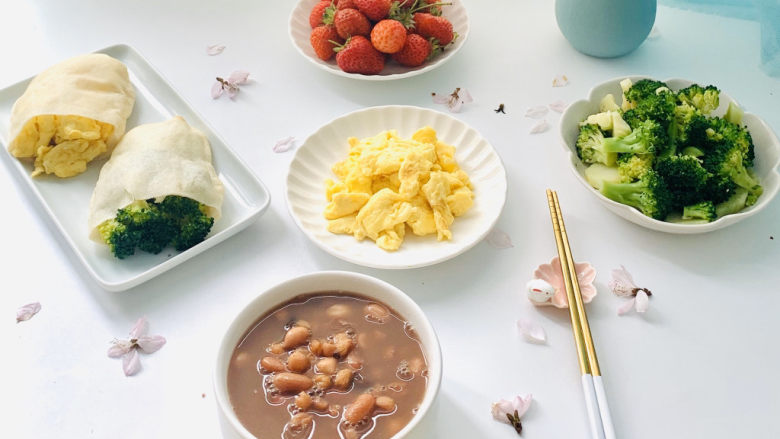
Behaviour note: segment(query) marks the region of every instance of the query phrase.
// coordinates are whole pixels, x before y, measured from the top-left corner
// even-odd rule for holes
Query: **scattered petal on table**
[[[296,139],[292,136],[290,136],[277,141],[272,150],[276,153],[282,153],[287,151],[295,147]]]
[[[434,103],[440,104],[444,104],[448,107],[449,111],[455,113],[459,112],[464,104],[473,102],[473,99],[467,89],[458,87],[450,94],[445,96],[437,93],[432,93],[432,99]]]
[[[137,343],[138,347],[145,353],[150,354],[155,352],[161,348],[166,343],[166,339],[161,336],[158,335],[154,336],[143,336],[138,338]]]
[[[128,353],[123,356],[123,370],[126,376],[131,376],[135,374],[140,370],[141,366],[139,357],[138,353],[136,349],[131,349]]]
[[[16,322],[26,321],[30,319],[41,310],[41,306],[39,302],[35,302],[28,304],[21,307],[17,310],[16,318]]]
[[[552,86],[555,87],[563,87],[569,84],[569,80],[567,76],[562,74],[555,77],[552,82]]]
[[[507,233],[500,229],[496,227],[491,231],[486,238],[486,241],[492,246],[499,249],[505,249],[514,247],[510,237]]]
[[[530,134],[537,134],[542,133],[548,130],[549,129],[549,125],[546,120],[541,120],[532,127],[530,131]]]
[[[649,306],[649,297],[643,289],[637,292],[635,300],[635,306],[636,312],[641,313],[646,312]]]
[[[617,309],[617,313],[618,315],[622,315],[626,313],[631,310],[634,305],[636,301],[636,299],[635,298],[631,298],[622,305]]]
[[[563,101],[559,100],[549,104],[549,108],[556,112],[561,113],[566,109],[568,105]]]
[[[220,82],[216,82],[212,85],[211,92],[211,96],[214,100],[215,99],[219,98],[223,93],[224,89],[221,83]]]
[[[128,353],[134,346],[130,341],[126,340],[114,340],[111,347],[108,350],[107,355],[112,358],[117,358],[122,356]]]
[[[239,70],[231,73],[231,74],[226,81],[234,85],[239,85],[243,84],[248,83],[248,78],[250,74],[248,71]]]
[[[216,44],[218,45],[211,45],[207,46],[207,50],[206,51],[208,55],[213,56],[221,54],[224,50],[226,46]]]
[[[549,109],[545,106],[537,106],[526,109],[525,117],[536,119],[540,119],[547,115]]]
[[[608,284],[609,288],[617,295],[623,297],[631,297],[635,295],[635,290],[638,288],[635,283],[630,273],[622,265],[617,269],[613,269],[611,272],[612,277]]]
[[[502,399],[491,406],[491,414],[496,421],[508,424],[512,426],[519,435],[522,431],[522,426],[520,419],[527,411],[532,402],[532,394],[525,394],[527,395],[517,396],[511,400],[506,400]]]
[[[144,335],[148,332],[148,320],[144,317],[140,317],[136,322],[130,332],[130,340],[137,339]]]
[[[546,334],[542,326],[531,320],[520,318],[517,322],[518,329],[523,336],[528,342],[538,344],[544,344],[546,341]]]

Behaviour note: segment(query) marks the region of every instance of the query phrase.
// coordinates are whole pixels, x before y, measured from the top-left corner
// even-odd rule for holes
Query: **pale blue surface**
[[[660,0],[660,3],[673,7],[683,8],[732,17],[759,21],[761,25],[761,67],[768,74],[772,76],[780,76],[780,0]]]

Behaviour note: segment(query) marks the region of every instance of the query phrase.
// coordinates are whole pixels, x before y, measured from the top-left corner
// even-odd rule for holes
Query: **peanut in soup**
[[[356,294],[339,292],[325,292],[297,296],[261,318],[249,329],[233,352],[227,374],[228,392],[233,409],[241,423],[257,438],[308,439],[387,439],[400,431],[416,414],[427,387],[427,364],[417,333],[399,314],[385,305]]]

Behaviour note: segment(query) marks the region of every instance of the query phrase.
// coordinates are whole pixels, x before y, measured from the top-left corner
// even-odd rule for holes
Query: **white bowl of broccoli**
[[[574,102],[563,114],[560,125],[560,134],[574,172],[579,181],[609,209],[625,219],[651,229],[671,233],[702,233],[722,228],[755,214],[768,205],[780,188],[780,142],[769,126],[756,115],[742,111],[734,99],[712,85],[699,85],[684,79],[656,80],[639,76],[611,79],[592,88],[587,99]]]

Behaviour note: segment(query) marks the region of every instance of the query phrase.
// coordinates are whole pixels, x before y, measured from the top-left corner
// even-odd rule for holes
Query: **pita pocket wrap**
[[[208,215],[217,220],[221,215],[221,208],[224,196],[224,188],[212,164],[211,148],[208,140],[204,134],[188,125],[182,117],[177,116],[165,122],[145,124],[134,128],[125,134],[100,172],[90,203],[88,222],[91,240],[103,243],[98,228],[104,221],[115,218],[118,210],[126,207],[135,201],[153,199],[160,201],[170,194],[190,198],[206,206]]]
[[[23,158],[35,157],[33,176],[52,173],[60,177],[72,177],[85,171],[87,163],[103,153],[111,151],[125,132],[126,122],[132,111],[135,101],[135,93],[124,64],[106,54],[86,54],[69,59],[51,67],[38,75],[31,81],[23,95],[15,103],[11,111],[9,151],[16,157]]]

